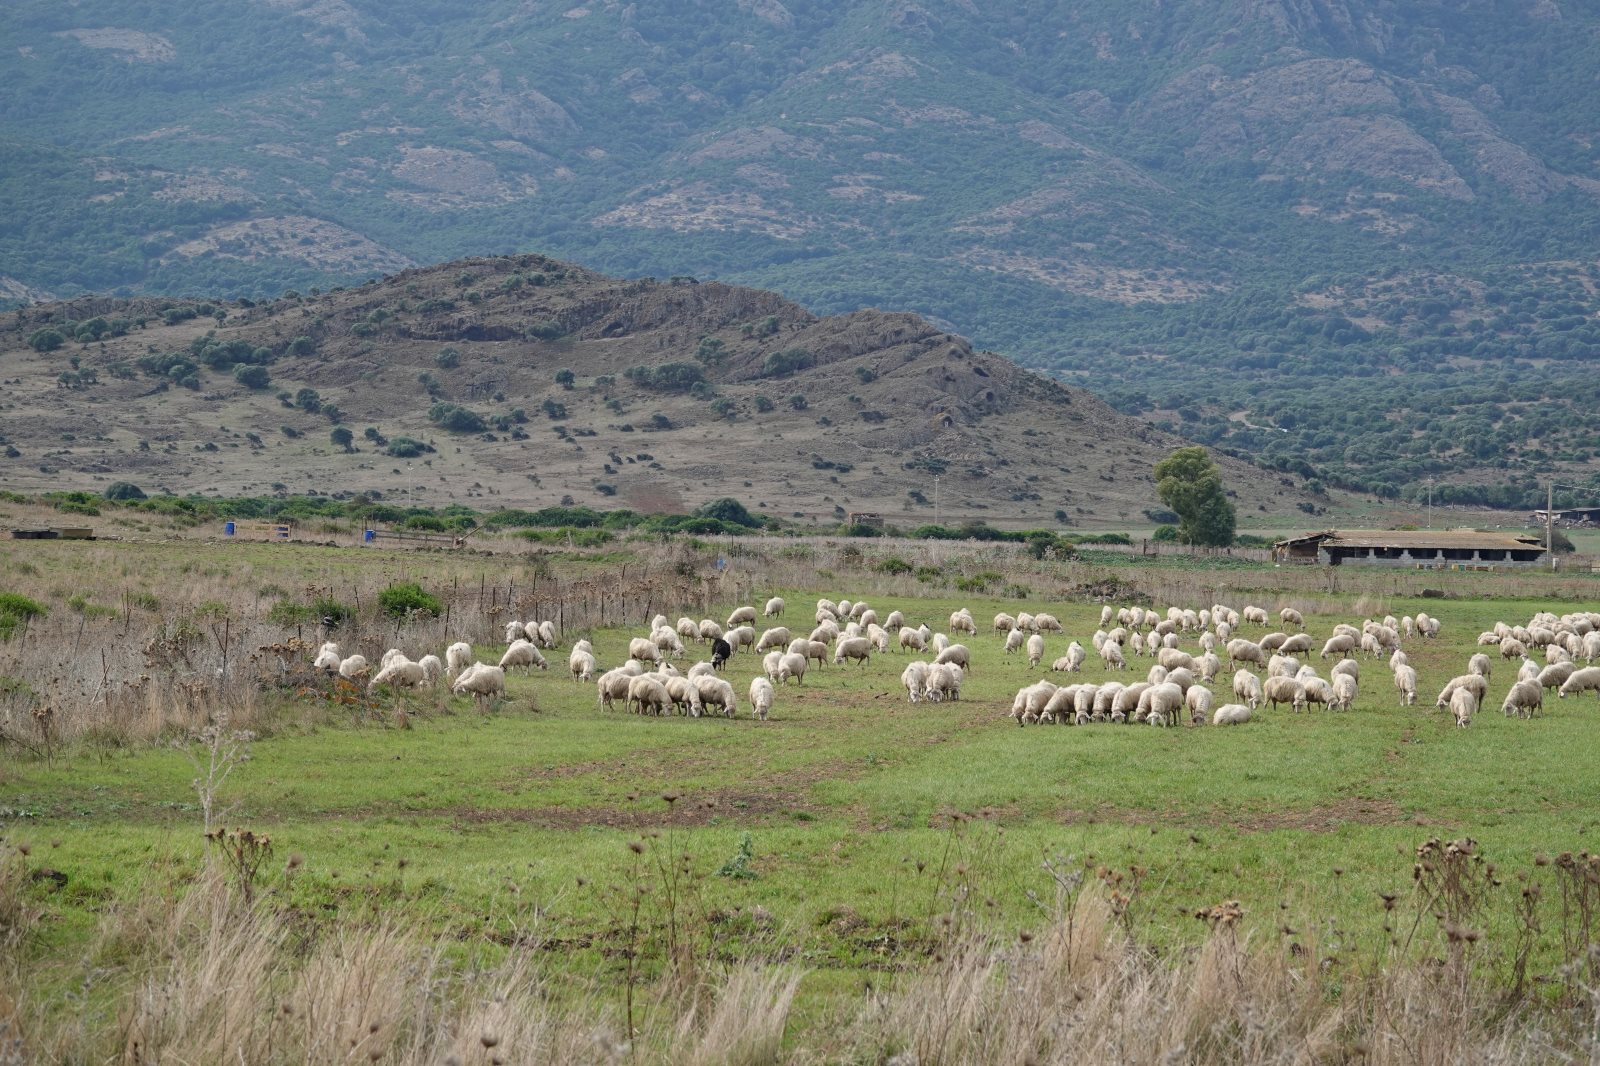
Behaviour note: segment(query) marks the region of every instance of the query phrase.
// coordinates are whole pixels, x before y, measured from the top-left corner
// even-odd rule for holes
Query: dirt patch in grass
[[[665,793],[675,797],[670,803],[661,795],[641,796],[637,802],[625,807],[598,806],[521,808],[456,809],[446,812],[463,824],[517,823],[556,829],[577,829],[598,826],[621,829],[704,827],[720,820],[767,821],[792,818],[797,812],[812,817],[819,809],[798,789],[778,788],[763,791],[717,790],[706,792]]]
[[[1288,829],[1315,832],[1331,832],[1345,825],[1391,825],[1414,824],[1393,801],[1372,799],[1346,799],[1323,807],[1278,811],[1191,811],[1168,814],[1146,810],[1131,810],[1103,807],[1091,811],[1065,810],[1056,814],[1056,820],[1067,825],[1104,823],[1108,824],[1162,826],[1173,828],[1232,828],[1244,832],[1264,832]]]

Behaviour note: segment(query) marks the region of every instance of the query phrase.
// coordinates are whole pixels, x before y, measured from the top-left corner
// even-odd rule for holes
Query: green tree
[[[65,338],[59,330],[49,327],[38,329],[31,334],[28,342],[33,349],[39,352],[46,352],[58,349],[65,343]]]
[[[355,434],[345,426],[338,426],[330,431],[330,439],[333,444],[340,447],[347,453],[354,450],[352,446]]]
[[[316,413],[321,410],[322,404],[320,396],[316,390],[308,387],[303,387],[296,392],[294,400],[295,406],[310,413]]]
[[[749,528],[761,526],[761,520],[752,515],[741,502],[731,497],[724,497],[707,503],[696,510],[694,515],[717,519],[724,522]]]
[[[269,388],[271,380],[269,371],[265,366],[249,364],[243,364],[235,367],[233,374],[238,383],[248,388],[257,390]]]
[[[563,368],[556,372],[554,378],[555,382],[563,388],[568,390],[572,389],[575,382],[575,374],[571,369]]]
[[[1229,546],[1234,540],[1236,516],[1222,483],[1220,469],[1204,447],[1194,446],[1176,450],[1154,467],[1158,494],[1161,500],[1179,516],[1178,539],[1183,543],[1210,546]]]

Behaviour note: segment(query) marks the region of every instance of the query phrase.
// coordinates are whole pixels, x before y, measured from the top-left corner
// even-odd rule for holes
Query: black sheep
[[[712,643],[712,652],[711,661],[714,669],[720,672],[725,662],[732,655],[732,647],[727,641],[721,638],[715,638]]]

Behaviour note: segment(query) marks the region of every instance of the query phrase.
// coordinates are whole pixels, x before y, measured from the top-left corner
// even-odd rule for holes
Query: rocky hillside
[[[910,314],[868,311],[822,319],[770,293],[689,279],[619,281],[535,255],[462,261],[326,294],[253,304],[89,298],[28,308],[0,317],[0,483],[12,489],[103,488],[117,479],[182,494],[365,493],[420,502],[535,507],[562,502],[673,513],[728,494],[780,516],[827,523],[852,511],[879,511],[908,524],[966,519],[1043,524],[1146,521],[1142,511],[1156,506],[1150,467],[1181,441],[1117,413],[1089,394],[1048,381]],[[1230,460],[1225,471],[1241,514],[1284,513],[1304,497],[1285,479]]]
[[[378,276],[417,263],[538,249],[628,276],[682,272],[774,289],[821,314],[875,307],[914,311],[1013,358],[1096,390],[1124,411],[1329,483],[1416,494],[1428,480],[1516,503],[1538,476],[1589,479],[1596,453],[1582,424],[1600,357],[1600,39],[1600,11],[1572,0],[1495,0],[1402,4],[1381,0],[1089,0],[1068,4],[1028,0],[699,0],[655,5],[606,0],[489,0],[468,6],[397,0],[217,0],[202,7],[16,0],[0,30],[7,66],[0,93],[0,302],[101,292],[265,297]],[[1461,404],[1461,372],[1502,405]]]

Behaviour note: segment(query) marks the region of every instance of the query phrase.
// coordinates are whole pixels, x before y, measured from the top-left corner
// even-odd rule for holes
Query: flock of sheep
[[[1090,645],[1108,672],[1124,671],[1132,657],[1154,660],[1143,680],[1059,684],[1044,678],[1016,692],[1009,716],[1020,725],[1118,723],[1236,725],[1248,722],[1261,706],[1349,710],[1358,695],[1362,670],[1358,657],[1386,658],[1402,707],[1416,704],[1418,676],[1401,644],[1438,637],[1441,623],[1427,614],[1336,625],[1320,647],[1321,661],[1334,660],[1325,677],[1302,659],[1318,649],[1299,611],[1286,606],[1277,613],[1281,629],[1250,640],[1242,627],[1270,627],[1266,609],[1247,605],[1241,613],[1221,604],[1199,610],[1104,606]],[[819,599],[811,631],[799,635],[778,623],[757,634],[755,607],[739,606],[724,623],[656,615],[647,635],[631,637],[625,664],[600,673],[592,643],[578,639],[567,660],[574,681],[595,683],[600,707],[644,714],[737,715],[736,689],[720,675],[733,657],[744,649],[764,657],[747,690],[752,717],[767,720],[780,688],[791,681],[800,686],[812,664],[866,664],[875,653],[924,652],[933,658],[910,661],[900,675],[910,703],[958,700],[973,659],[968,646],[924,624],[912,626],[898,609],[883,618],[863,601]],[[1539,614],[1523,625],[1498,624],[1477,642],[1521,664],[1501,706],[1505,714],[1531,717],[1541,709],[1546,689],[1563,697],[1599,688],[1600,614]],[[471,645],[461,642],[413,661],[396,648],[385,653],[375,674],[361,655],[341,657],[337,643],[321,645],[314,666],[353,680],[369,677],[369,687],[430,687],[447,678],[452,692],[482,701],[504,695],[506,671],[520,667],[549,669],[542,651],[560,644],[553,622],[506,622],[506,649],[496,665],[475,661]],[[997,613],[992,622],[1006,656],[1024,654],[1035,669],[1045,660],[1046,636],[1064,632],[1051,613]],[[1435,702],[1465,728],[1487,698],[1494,663],[1481,651],[1443,689]],[[1080,674],[1091,653],[1075,639],[1048,668],[1054,673]],[[964,607],[949,615],[947,631],[975,640],[979,629]],[[673,662],[686,657],[686,642],[704,642],[710,656],[681,671]],[[1231,702],[1218,704],[1211,688],[1225,669],[1232,671]],[[786,602],[775,596],[765,603],[764,618],[781,619]]]

